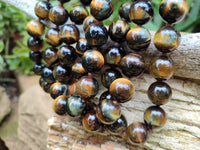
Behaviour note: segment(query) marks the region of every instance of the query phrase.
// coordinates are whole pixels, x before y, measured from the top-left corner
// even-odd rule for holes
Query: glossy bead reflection
[[[70,80],[71,78],[71,74],[72,76],[71,72],[71,68],[65,65],[57,65],[59,66],[55,66],[53,71],[53,75],[55,79],[59,81],[64,83]]]
[[[35,52],[36,52],[40,51],[43,47],[44,43],[43,45],[43,40],[41,38],[37,38],[31,37],[28,39],[27,45],[29,49]]]
[[[33,61],[37,63],[40,63],[42,58],[42,52],[40,51],[37,52],[31,51],[29,53],[29,58]]]
[[[50,94],[53,99],[54,99],[61,95],[67,95],[68,93],[68,89],[66,85],[59,82],[55,82],[57,83],[52,84],[50,88]]]
[[[165,26],[167,27],[164,27],[160,29],[155,33],[154,38],[154,44],[158,50],[164,53],[166,53],[171,52],[175,50],[179,47],[181,38],[181,36],[179,32],[177,30],[170,26]]]
[[[45,37],[46,42],[51,45],[56,47],[60,45],[61,43],[61,39],[59,34],[59,30],[57,29],[51,28],[53,29],[50,29],[46,32]]]
[[[95,113],[88,113],[84,115],[82,122],[84,129],[88,131],[97,131],[100,127],[100,122],[98,120],[98,118],[97,118]]]
[[[104,92],[100,95],[99,102],[105,99],[110,100],[117,100],[108,92],[110,91],[106,91]]]
[[[134,92],[135,88],[131,81],[127,79],[123,78],[119,78],[115,80],[115,82],[114,80],[110,86],[109,91],[112,96],[116,97],[118,102],[123,103],[132,99],[134,95]]]
[[[151,84],[148,90],[148,96],[152,103],[158,105],[162,105],[168,102],[171,97],[172,93],[172,91],[170,87],[167,83],[163,82],[155,82]]]
[[[161,107],[157,106],[152,106],[148,108],[147,108],[144,113],[144,119],[146,123],[154,127],[160,127],[164,126],[165,122],[166,124],[167,117],[165,112]]]
[[[86,75],[87,72],[83,67],[81,63],[75,63],[72,67],[72,73],[73,77],[78,79],[79,78],[84,75]]]
[[[42,70],[41,75],[41,76],[45,81],[50,83],[55,82],[55,80],[53,76],[53,70],[49,68],[46,67]]]
[[[39,37],[43,35],[44,33],[44,25],[38,20],[33,20],[27,23],[27,31],[29,34],[30,35],[34,37]]]
[[[58,97],[54,100],[53,105],[53,109],[56,114],[61,115],[65,115],[67,112],[67,106],[66,108],[67,103],[67,99],[68,97],[64,95],[62,95]]]
[[[129,13],[131,6],[133,3],[133,2],[128,1],[124,3],[119,7],[119,14],[121,18],[128,22],[130,22]]]
[[[33,70],[32,68],[33,72],[37,75],[41,75],[42,71],[45,66],[43,63],[38,63],[37,65],[37,63],[33,66]]]
[[[44,61],[48,64],[52,64],[53,63],[58,59],[57,54],[57,49],[53,47],[49,48],[47,48],[43,53],[43,57]]]
[[[49,12],[52,6],[51,5],[48,1],[41,1],[37,2],[34,9],[35,13],[37,16],[38,17],[41,19],[48,19]]]
[[[39,83],[41,87],[45,92],[49,93],[50,92],[50,88],[52,84],[53,83],[51,83],[44,81],[45,80],[41,77],[39,81]]]
[[[100,23],[100,22],[96,20],[93,16],[89,16],[85,18],[83,22],[83,28],[85,32],[86,30],[89,26],[93,24]]]
[[[77,6],[73,8],[72,9],[70,12],[70,17],[71,21],[77,24],[82,24],[84,20],[89,14],[86,8],[82,6]]]
[[[87,52],[88,47],[87,46],[87,40],[85,38],[81,38],[81,40],[80,38],[76,45],[76,53],[80,56],[82,56],[83,55],[86,50]]]

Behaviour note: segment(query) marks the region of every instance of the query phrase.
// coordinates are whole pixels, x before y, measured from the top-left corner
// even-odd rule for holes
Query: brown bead
[[[44,33],[44,25],[38,20],[33,20],[27,23],[27,31],[31,36],[35,37],[39,37],[43,35]]]
[[[98,22],[93,16],[89,16],[85,18],[83,22],[83,28],[85,32],[87,28],[91,25]],[[99,21],[99,23],[100,23],[100,22]]]
[[[41,1],[37,2],[34,9],[35,13],[37,16],[38,17],[41,19],[48,19],[49,12],[52,6],[51,5],[48,1]]]
[[[69,88],[69,95],[73,96],[77,95],[77,94],[76,90],[77,92],[76,87],[77,82],[73,83]]]
[[[81,63],[75,63],[72,67],[72,74],[74,78],[79,78],[84,75],[86,75],[87,72],[83,67]]]
[[[44,61],[48,64],[52,64],[53,63],[58,59],[57,54],[57,49],[53,47],[49,48],[47,48],[43,53],[43,57]]]
[[[83,118],[82,122],[83,126],[85,129],[85,130],[90,131],[95,131],[99,129],[100,127],[100,123],[97,118],[95,113],[87,113]]]
[[[58,97],[54,100],[53,104],[53,108],[54,112],[58,114],[59,115],[65,115],[67,113],[67,109],[66,104],[67,106],[67,100],[68,96],[64,95],[62,95]]]
[[[50,94],[53,99],[54,99],[61,95],[68,95],[68,89],[67,85],[63,84],[59,82],[55,82],[57,83],[52,84],[50,88]]]
[[[36,52],[40,51],[43,47],[44,43],[43,45],[43,40],[41,38],[37,38],[31,37],[28,39],[27,45],[29,49],[35,52]]]
[[[45,37],[46,42],[51,45],[55,47],[59,46],[61,43],[61,39],[59,34],[59,30],[57,29],[52,29],[54,28],[50,29],[46,32]]]

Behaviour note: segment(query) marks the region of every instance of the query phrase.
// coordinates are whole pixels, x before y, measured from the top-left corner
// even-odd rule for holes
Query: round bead
[[[119,8],[119,14],[121,18],[128,22],[130,22],[129,13],[131,6],[133,3],[133,2],[128,1],[122,4],[121,5]]]
[[[36,52],[40,51],[43,47],[44,43],[43,45],[43,40],[41,38],[37,38],[31,37],[28,39],[27,45],[29,49],[35,52]]]
[[[85,70],[87,70],[89,72],[94,72],[100,70],[104,65],[104,58],[103,56],[99,51],[95,50],[87,50],[84,54],[82,58],[82,64]]]
[[[153,59],[150,65],[150,74],[155,78],[159,80],[165,80],[171,78],[173,75],[175,70],[172,62],[169,58],[165,56],[160,56],[162,57],[157,57]]]
[[[159,12],[163,20],[168,23],[171,24],[177,23],[183,20],[186,15],[187,15],[188,11],[188,5],[186,0],[175,0],[177,1],[171,0],[162,0],[162,1],[159,8]]]
[[[84,20],[89,14],[86,8],[82,6],[77,6],[73,8],[70,12],[70,17],[71,21],[76,23],[77,24],[82,24]]]
[[[171,97],[172,93],[172,91],[170,87],[167,83],[163,82],[158,82],[160,81],[156,82],[155,82],[151,84],[148,90],[148,96],[152,103],[158,105],[162,105],[168,102]]]
[[[49,20],[56,25],[62,25],[66,22],[68,18],[68,13],[66,9],[65,11],[65,8],[59,5],[55,6],[50,9],[49,16]]]
[[[96,115],[99,120],[100,121],[104,124],[112,124],[120,118],[121,114],[121,110],[118,102],[117,101],[104,99],[105,100],[102,100],[99,104],[96,109]]]
[[[124,42],[126,39],[126,35],[130,28],[129,24],[124,21],[120,20],[116,20],[118,21],[114,21],[111,25],[110,23],[109,30],[109,35],[112,40],[116,42]]]
[[[40,64],[36,64],[32,67],[34,68],[32,69],[35,74],[37,75],[41,75],[42,71],[45,66],[43,63],[38,63]]]
[[[143,0],[139,0],[141,1],[138,1],[132,4],[130,9],[129,16],[130,20],[134,22],[134,23],[138,25],[142,25],[147,24],[150,20],[151,22],[154,12],[150,1]]]
[[[54,100],[53,105],[53,109],[56,114],[61,115],[65,115],[67,112],[67,105],[66,107],[67,103],[67,98],[69,98],[65,95],[62,95],[58,97]]]
[[[110,125],[106,125],[106,127],[109,133],[111,133],[113,135],[119,135],[123,133],[125,131],[126,131],[127,126],[127,122],[125,117],[126,116],[122,115],[121,116],[117,121]]]
[[[181,36],[179,32],[177,30],[170,26],[165,26],[167,27],[164,27],[160,29],[155,33],[154,38],[154,44],[158,50],[164,53],[166,53],[171,52],[175,50],[179,47],[181,38]]]
[[[62,42],[63,42],[69,45],[78,42],[79,38],[80,35],[79,30],[76,26],[77,25],[70,24],[66,24],[63,26],[62,27],[60,31],[60,35]]]
[[[113,97],[112,96],[109,92],[110,91],[106,91],[104,92],[100,95],[99,102],[105,99],[113,100],[117,100]]]
[[[80,0],[80,2],[84,5],[89,5],[90,4],[92,0]]]
[[[45,79],[41,78],[40,77],[39,83],[41,87],[45,92],[49,93],[50,92],[50,88],[52,84],[53,83],[50,83],[43,80]]]
[[[85,18],[83,22],[83,30],[86,31],[86,30],[89,26],[93,24],[99,23],[101,22],[98,22],[93,16],[89,16]]]
[[[54,99],[61,95],[67,95],[68,93],[68,89],[66,85],[59,82],[55,82],[57,83],[52,84],[50,88],[50,94],[53,99]]]
[[[33,61],[37,63],[40,63],[42,58],[42,52],[40,51],[37,52],[31,51],[29,53],[29,58]]]
[[[82,76],[87,74],[87,72],[83,67],[81,63],[75,63],[72,67],[72,73],[73,77],[78,79],[79,78]]]
[[[84,99],[93,97],[97,95],[99,90],[99,85],[97,80],[91,76],[83,76],[83,78],[82,76],[76,84],[76,93],[82,97]]]
[[[112,14],[113,10],[113,5],[111,1],[109,0],[92,0],[90,6],[90,11],[93,17],[100,21],[107,19]]]
[[[34,9],[35,13],[37,16],[38,17],[41,19],[48,19],[49,12],[52,6],[51,5],[48,1],[39,1],[41,2],[37,2]]]
[[[80,56],[82,56],[83,55],[86,50],[87,52],[88,47],[87,46],[87,40],[85,38],[81,38],[81,40],[80,38],[76,45],[76,53]]]
[[[45,29],[43,24],[38,20],[33,20],[27,23],[27,31],[29,34],[30,35],[34,37],[39,37],[43,35],[44,33],[44,29]]]
[[[43,53],[43,58],[46,63],[50,65],[51,64],[52,64],[58,59],[57,54],[57,49],[53,47],[49,47],[51,48],[47,48]]]
[[[77,82],[73,83],[69,88],[69,95],[74,96],[79,94],[76,93],[77,89],[76,91],[76,86]]]
[[[123,78],[119,78],[115,80],[115,82],[114,80],[110,86],[109,91],[112,96],[116,97],[118,102],[123,103],[132,99],[134,95],[134,92],[135,88],[131,81],[127,79]]]
[[[86,106],[85,100],[84,102],[80,96],[72,96],[70,97],[69,97],[67,101],[67,106],[66,104],[67,108],[67,111],[68,115],[72,116],[73,117],[79,116],[81,115],[83,111]]]
[[[146,123],[154,127],[160,127],[164,126],[165,122],[166,124],[167,117],[165,112],[161,107],[157,106],[152,106],[148,108],[147,108],[144,113],[144,119]]]
[[[53,76],[53,70],[49,68],[45,67],[42,71],[41,73],[41,77],[47,82],[51,83],[55,82],[55,80]]]
[[[59,46],[61,43],[61,39],[59,34],[59,30],[57,29],[51,28],[53,29],[50,29],[46,32],[45,37],[46,42],[51,45],[55,47]]]
[[[98,118],[97,118],[95,113],[88,113],[84,115],[82,122],[84,129],[88,131],[97,131],[100,127],[100,122],[98,120]]]
[[[127,129],[127,134],[128,138],[131,143],[139,143],[146,142],[144,141],[148,138],[147,137],[148,132],[145,124],[140,122],[135,122],[131,124],[130,124]]]
[[[144,72],[145,66],[144,61],[141,55],[133,53],[131,53],[125,56],[121,59],[120,65],[122,69],[123,74],[127,76],[128,77],[136,77],[140,75]]]
[[[63,64],[68,65],[73,64],[75,61],[77,57],[75,50],[72,46],[63,46],[58,50],[57,54],[59,59]]]
[[[85,33],[85,37],[87,41],[89,46],[101,46],[106,43],[107,43],[108,37],[108,33],[106,28],[102,25],[98,25],[92,24],[94,25],[90,25],[87,29]]]
[[[101,77],[101,81],[104,87],[109,88],[112,82],[118,78],[121,78],[122,77],[121,73],[117,70],[113,68],[109,69],[107,69],[102,73]]]
[[[65,65],[57,65],[59,66],[55,66],[53,71],[53,75],[55,79],[59,81],[64,83],[70,80],[71,78],[71,74],[72,76],[71,72],[71,68]]]
[[[149,45],[151,41],[151,37],[150,32],[146,29],[142,27],[135,27],[131,29],[130,29],[126,36],[126,40],[129,48],[130,48],[134,50],[139,50],[137,51],[144,49],[146,49]]]

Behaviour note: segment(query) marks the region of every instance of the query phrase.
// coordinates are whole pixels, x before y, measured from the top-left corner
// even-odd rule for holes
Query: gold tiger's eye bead
[[[57,54],[57,49],[53,47],[49,48],[47,48],[43,53],[43,58],[46,63],[50,65],[51,64],[52,64],[58,59]]]
[[[27,45],[29,49],[35,52],[36,52],[40,51],[43,47],[44,46],[43,39],[42,38],[38,38],[30,37],[27,42]]]
[[[72,74],[74,78],[79,78],[84,75],[86,75],[87,72],[83,67],[81,63],[75,63],[72,67]]]
[[[50,94],[53,99],[54,99],[61,95],[67,95],[68,93],[68,89],[66,85],[59,82],[55,82],[57,83],[52,84],[50,88]]]
[[[85,130],[90,131],[95,131],[99,129],[100,127],[100,122],[99,122],[97,117],[95,113],[86,113],[88,114],[84,115],[82,122],[83,126],[85,129]]]
[[[51,5],[48,1],[41,1],[37,2],[34,9],[35,13],[37,16],[38,17],[41,19],[48,19],[49,12],[52,6]]]
[[[61,39],[59,34],[59,30],[57,29],[52,29],[54,28],[50,29],[46,32],[45,37],[46,42],[51,45],[55,47],[59,46],[61,43]]]
[[[67,113],[67,109],[66,104],[67,106],[67,100],[68,96],[64,95],[62,95],[58,97],[54,100],[53,107],[54,112],[58,114],[59,115],[65,115]]]
[[[33,20],[27,23],[27,31],[29,34],[30,35],[34,37],[41,37],[44,33],[44,25],[38,20]]]
[[[83,22],[83,30],[86,31],[86,30],[89,26],[98,22],[99,24],[100,22],[96,20],[93,16],[89,16],[85,18]]]

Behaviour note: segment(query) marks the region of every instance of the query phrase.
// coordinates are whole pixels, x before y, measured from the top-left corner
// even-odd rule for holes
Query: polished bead
[[[144,60],[143,59],[141,55],[133,53],[131,53],[125,56],[121,59],[120,66],[122,69],[123,74],[127,76],[128,77],[136,77],[140,75],[144,72],[145,66]]]
[[[90,25],[87,29],[85,33],[85,37],[87,41],[89,46],[101,46],[106,43],[107,43],[108,37],[108,32],[106,28],[102,25],[98,25],[94,24],[92,25]]]
[[[162,57],[158,57],[154,58],[150,64],[150,74],[155,78],[159,80],[165,80],[171,78],[173,75],[175,70],[172,62],[170,58],[169,60],[169,58],[165,56],[160,56]]]
[[[71,21],[77,24],[82,24],[84,20],[89,14],[86,8],[82,6],[77,6],[73,8],[72,9],[70,12],[70,17]]]
[[[33,72],[37,75],[41,75],[42,71],[45,66],[43,63],[39,63],[34,65],[32,71],[33,69]]]
[[[80,2],[84,5],[89,5],[90,4],[92,0],[80,0]]]
[[[59,5],[57,6],[55,6],[50,9],[49,16],[49,20],[56,25],[62,25],[66,22],[68,18],[68,14],[67,10],[63,7]]]
[[[75,63],[72,67],[72,73],[73,77],[78,79],[79,78],[82,76],[87,74],[87,72],[83,67],[81,63]]]
[[[31,51],[29,53],[29,58],[33,61],[37,63],[40,63],[42,58],[42,52],[40,51],[37,52]]]
[[[82,123],[85,130],[90,131],[97,131],[100,127],[100,122],[99,122],[97,117],[95,113],[89,113],[85,114],[82,120]]]
[[[81,40],[80,38],[76,45],[76,53],[80,56],[82,56],[83,55],[86,50],[87,52],[88,47],[87,44],[87,40],[85,38],[81,38]]]
[[[120,20],[116,20],[118,21],[114,21],[111,25],[110,23],[109,30],[109,35],[112,40],[116,42],[124,42],[126,39],[126,35],[130,28],[129,24],[124,21]]]
[[[104,65],[104,58],[103,56],[99,51],[95,50],[87,50],[84,54],[82,58],[82,64],[85,70],[89,71],[87,72],[92,72],[99,71]]]
[[[43,45],[43,40],[41,38],[37,38],[31,37],[28,39],[27,45],[29,49],[35,52],[36,52],[40,51],[43,47],[44,43]]]
[[[128,1],[122,4],[121,5],[119,8],[119,14],[122,19],[128,22],[130,22],[129,13],[131,6],[133,3],[133,2]]]
[[[150,32],[146,29],[142,27],[141,27],[137,26],[139,27],[135,27],[131,29],[130,29],[126,36],[126,40],[129,47],[130,48],[134,50],[140,51],[139,50],[145,49],[149,46],[151,41],[151,37]]]
[[[157,82],[152,83],[148,89],[148,96],[152,103],[158,105],[162,105],[168,102],[172,95],[172,91],[170,86],[166,83],[165,82],[161,82],[157,81]]]
[[[58,50],[57,54],[59,59],[63,64],[68,65],[73,64],[75,61],[77,57],[75,50],[72,46],[63,46]]]
[[[76,93],[77,89],[76,91],[76,86],[77,82],[73,83],[69,88],[69,95],[74,96],[79,94]]]
[[[49,47],[51,48],[47,48],[43,53],[43,58],[46,63],[50,65],[51,64],[52,64],[58,59],[57,54],[57,49],[53,47]]]
[[[146,141],[148,132],[147,129],[146,125],[143,123],[139,122],[135,122],[131,124],[130,124],[127,129],[127,136],[130,142],[133,143],[141,143]]]
[[[96,109],[96,113],[97,117],[99,120],[100,121],[104,124],[112,124],[120,118],[121,114],[121,110],[118,102],[117,101],[104,99],[105,100],[100,101],[99,104]]]
[[[109,100],[107,99],[111,100],[115,100],[117,99],[113,97],[109,92],[110,91],[106,91],[104,92],[100,95],[99,102],[105,99],[106,99]]]
[[[106,125],[106,129],[109,130],[107,131],[113,135],[119,135],[123,133],[125,131],[126,131],[127,126],[127,122],[126,119],[124,115],[120,115],[122,116],[116,121],[112,124],[108,125]]]
[[[76,84],[76,93],[82,97],[84,99],[93,97],[97,95],[99,90],[99,85],[97,80],[91,76],[89,75],[90,76],[85,76],[81,77],[77,83]]]
[[[30,35],[34,37],[39,37],[43,35],[44,33],[44,29],[45,29],[43,24],[38,20],[33,20],[27,23],[27,31],[29,34]]]
[[[116,97],[118,102],[123,103],[128,101],[132,99],[134,95],[135,88],[131,81],[127,79],[123,78],[119,78],[117,79],[111,83],[109,90],[110,94],[114,97]]]
[[[65,3],[71,1],[69,0],[57,0],[61,2],[59,3]]]
[[[55,47],[59,46],[61,43],[61,39],[59,34],[59,30],[57,29],[52,28],[48,30],[45,35],[45,39],[47,43]]]
[[[83,22],[83,30],[86,31],[86,30],[89,26],[93,24],[99,23],[101,22],[98,22],[93,16],[89,16],[85,18]]]
[[[154,36],[154,44],[158,50],[164,53],[166,53],[171,52],[175,50],[179,47],[181,38],[181,35],[177,30],[170,26],[166,26],[162,28],[157,31]]]
[[[53,109],[56,114],[61,115],[65,115],[67,112],[67,105],[66,107],[67,103],[67,100],[68,96],[64,95],[62,95],[58,97],[54,100],[53,105]]]
[[[86,102],[83,100],[82,99],[80,96],[72,96],[68,98],[67,101],[67,106],[66,104],[67,108],[67,111],[68,115],[72,116],[73,117],[79,116],[81,115],[83,111],[86,106]]]
[[[64,65],[57,65],[59,66],[55,66],[53,71],[53,75],[55,79],[59,81],[64,83],[70,80],[71,78],[71,74],[72,76],[71,71],[71,67]]]
[[[113,10],[113,5],[111,1],[109,0],[92,0],[90,6],[90,11],[93,17],[100,21],[107,19],[112,14]]]
[[[159,8],[159,12],[163,20],[168,23],[171,24],[177,23],[183,20],[186,15],[187,15],[188,11],[189,7],[188,9],[188,4],[186,0],[162,0]]]
[[[55,80],[53,76],[53,70],[49,68],[46,67],[42,70],[41,75],[41,76],[45,81],[50,83],[55,82]]]
[[[61,95],[67,95],[68,94],[68,90],[67,85],[63,84],[59,82],[55,82],[57,83],[52,84],[50,88],[50,94],[53,99],[54,99]]]
[[[52,6],[51,5],[48,1],[41,1],[37,2],[34,9],[35,13],[37,16],[38,17],[41,19],[48,19],[49,12]]]
[[[144,113],[144,119],[147,124],[152,126],[155,127],[160,127],[164,126],[165,122],[166,124],[167,117],[165,112],[161,107],[157,106],[152,106],[148,108],[147,108]]]
[[[44,81],[45,80],[41,77],[39,81],[39,83],[41,87],[45,92],[49,93],[50,92],[50,88],[52,84],[53,83],[51,83]]]
[[[80,35],[79,30],[76,25],[70,24],[66,24],[63,26],[62,27],[60,31],[60,35],[62,42],[63,42],[70,45],[70,44],[74,44],[74,43],[78,42],[79,38]]]
[[[151,22],[154,12],[150,1],[145,0],[141,0],[139,1],[138,1],[132,4],[130,9],[129,16],[130,20],[136,24],[138,25],[142,25],[147,24],[150,20]]]
[[[121,73],[116,69],[112,68],[111,69],[107,69],[102,73],[101,77],[101,81],[104,87],[109,88],[112,82],[117,79],[122,77]]]

